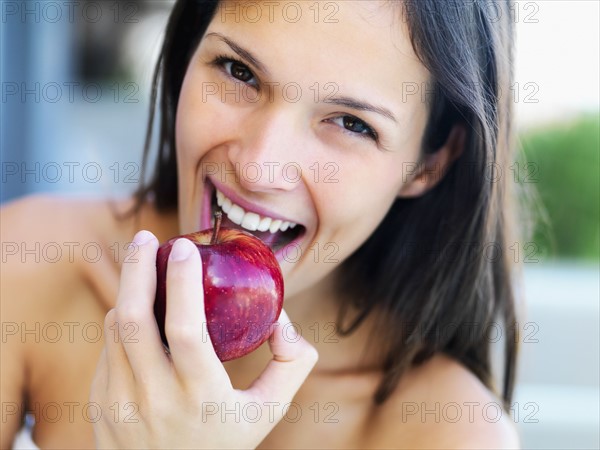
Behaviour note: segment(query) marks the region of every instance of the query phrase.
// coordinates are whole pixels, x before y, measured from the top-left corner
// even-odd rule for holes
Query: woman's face
[[[261,237],[275,250],[284,275],[288,298],[324,278],[368,238],[384,217],[396,197],[404,191],[418,159],[427,113],[421,93],[429,74],[414,54],[399,8],[372,1],[350,2],[223,2],[191,60],[182,87],[176,119],[176,133],[181,233],[186,233],[210,227],[212,212],[218,208],[216,196],[226,214],[226,225],[242,227]]]

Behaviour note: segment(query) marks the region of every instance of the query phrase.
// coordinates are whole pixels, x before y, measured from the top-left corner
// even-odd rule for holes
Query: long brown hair
[[[512,77],[512,9],[509,0],[494,2],[496,14],[489,16],[490,9],[475,1],[407,0],[390,4],[403,6],[399,16],[407,22],[414,51],[431,74],[432,93],[428,97],[429,118],[422,144],[422,155],[435,152],[445,141],[454,124],[463,123],[468,133],[462,153],[435,187],[421,197],[396,200],[384,220],[364,244],[341,265],[337,278],[342,296],[338,326],[340,333],[351,333],[369,315],[374,314],[385,335],[384,377],[374,396],[375,403],[382,403],[391,393],[406,370],[439,352],[449,355],[465,365],[490,389],[495,390],[490,359],[491,340],[487,334],[500,323],[504,325],[504,374],[501,394],[508,409],[511,401],[516,363],[515,310],[507,243],[514,239],[511,199],[511,184],[507,176],[490,176],[490,167],[505,175],[512,158],[511,107],[507,93]],[[138,188],[133,212],[137,212],[150,194],[158,211],[176,210],[178,196],[174,128],[178,99],[188,62],[217,10],[217,0],[180,1],[175,4],[168,23],[164,42],[153,80],[152,104],[143,160],[143,173],[146,174],[152,147],[157,149],[151,177]],[[156,124],[158,133],[155,147],[152,139]],[[342,326],[350,314],[350,325]]]

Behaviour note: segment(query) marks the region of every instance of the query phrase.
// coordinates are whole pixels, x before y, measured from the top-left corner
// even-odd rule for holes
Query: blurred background
[[[521,432],[523,448],[600,448],[599,426],[600,206],[599,1],[554,0],[550,1],[518,1],[514,6],[517,35],[517,55],[515,81],[509,92],[514,101],[520,143],[525,159],[516,162],[507,176],[536,190],[539,204],[532,210],[537,223],[532,237],[507,249],[525,269],[521,290],[526,312],[520,324],[521,363],[512,415]],[[1,83],[2,93],[0,127],[2,176],[0,199],[2,203],[36,192],[52,192],[70,195],[127,195],[140,180],[140,164],[144,134],[148,116],[150,80],[172,1],[87,1],[69,2],[1,0]]]

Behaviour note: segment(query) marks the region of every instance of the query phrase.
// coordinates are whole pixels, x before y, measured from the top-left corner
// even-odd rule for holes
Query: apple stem
[[[217,210],[214,214],[215,219],[211,241],[211,245],[213,245],[217,243],[217,239],[221,224],[222,218],[222,212]]]

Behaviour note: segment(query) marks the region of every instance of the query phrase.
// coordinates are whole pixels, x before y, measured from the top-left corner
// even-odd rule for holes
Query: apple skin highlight
[[[165,321],[167,305],[166,293],[167,287],[166,277],[169,254],[175,241],[179,238],[187,238],[196,245],[201,255],[203,271],[204,299],[208,333],[216,353],[221,361],[226,361],[244,356],[257,348],[268,339],[272,325],[278,318],[282,308],[284,291],[283,277],[278,263],[271,249],[259,239],[249,233],[236,229],[215,227],[215,231],[210,229],[173,238],[160,246],[157,255],[157,288],[154,311],[163,343],[168,347],[167,337],[165,333]],[[216,243],[210,243],[216,230]]]

